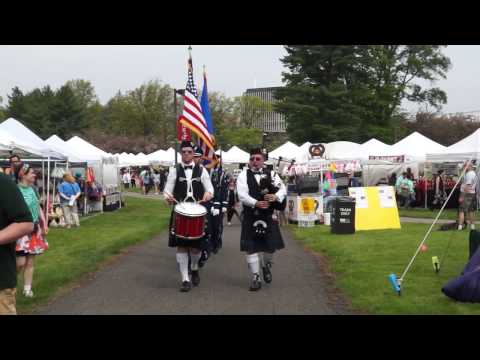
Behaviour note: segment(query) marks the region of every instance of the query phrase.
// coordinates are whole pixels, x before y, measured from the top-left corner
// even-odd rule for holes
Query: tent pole
[[[425,168],[424,166],[424,179],[425,187],[424,185],[425,189],[425,209],[427,209],[428,205],[428,187]]]
[[[54,176],[53,181],[52,198],[52,204],[55,202],[55,195],[56,183],[56,179]],[[54,174],[56,169],[57,162],[55,162],[54,165]],[[53,210],[53,206],[52,206],[52,210]]]
[[[42,178],[43,182],[42,187],[42,194],[44,199],[46,199],[45,196],[45,184],[46,186],[45,177],[45,170],[44,161],[42,158]]]
[[[49,192],[50,194],[50,156],[48,157],[47,170],[47,199],[45,211],[45,218],[48,219],[48,212],[50,201]]]

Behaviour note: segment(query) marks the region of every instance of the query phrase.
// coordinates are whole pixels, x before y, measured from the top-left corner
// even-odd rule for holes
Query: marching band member
[[[214,187],[214,194],[213,205],[211,211],[212,216],[211,219],[211,238],[212,251],[215,255],[222,246],[223,226],[223,221],[224,215],[227,211],[228,203],[227,194],[228,196],[228,175],[219,162],[210,174],[213,187]]]
[[[205,241],[198,264],[201,269],[210,256],[211,242],[211,233],[210,229],[212,201],[211,199],[209,202],[203,204],[207,210],[206,222],[205,227]],[[198,145],[194,145],[194,154],[193,161],[202,168],[204,168],[202,161],[203,155],[203,151]],[[189,269],[191,269],[191,259],[189,259]]]
[[[284,248],[284,244],[278,222],[273,220],[272,216],[275,209],[283,210],[286,203],[286,188],[279,176],[275,172],[266,170],[264,166],[265,156],[260,148],[252,150],[248,169],[244,169],[237,179],[237,189],[239,198],[244,206],[240,245],[241,251],[247,253],[246,258],[250,270],[253,276],[250,287],[250,291],[257,291],[261,289],[260,266],[262,266],[263,278],[266,283],[270,283],[272,279],[271,269],[274,251]]]
[[[166,185],[164,191],[164,196],[167,203],[171,205],[188,200],[193,201],[193,199],[186,199],[187,196],[188,184],[191,183],[195,200],[201,203],[206,203],[212,199],[214,191],[209,175],[206,169],[200,166],[193,161],[194,148],[191,142],[183,141],[181,145],[181,151],[182,161],[177,166],[170,169]],[[198,263],[201,255],[201,251],[205,246],[205,237],[198,240],[186,240],[179,238],[170,230],[169,244],[169,247],[177,247],[176,259],[178,263],[182,279],[182,283],[180,291],[185,292],[190,291],[192,286],[198,286],[200,282]],[[191,260],[191,282],[189,275],[189,253]],[[170,229],[172,228],[174,214],[172,210],[172,216],[170,222]]]

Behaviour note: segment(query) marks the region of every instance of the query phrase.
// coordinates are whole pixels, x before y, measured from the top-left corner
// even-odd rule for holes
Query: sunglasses
[[[182,150],[182,153],[187,154],[193,153],[193,151],[189,150]]]
[[[250,161],[260,161],[264,159],[261,157],[252,157],[251,156]]]

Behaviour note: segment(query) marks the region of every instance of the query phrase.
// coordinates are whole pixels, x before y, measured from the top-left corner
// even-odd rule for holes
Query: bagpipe
[[[267,169],[268,175],[260,179],[260,184],[259,184],[261,191],[261,199],[257,200],[264,200],[266,194],[271,194],[275,195],[280,189],[280,187],[275,186],[273,182],[275,180],[271,178],[271,171]],[[287,203],[286,196],[281,203],[277,201],[271,202],[269,209],[281,211],[285,210]]]

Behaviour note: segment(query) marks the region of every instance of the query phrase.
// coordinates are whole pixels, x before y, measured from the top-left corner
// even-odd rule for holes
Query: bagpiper
[[[284,243],[278,222],[273,216],[275,209],[281,210],[285,209],[286,201],[286,188],[280,177],[273,171],[267,170],[264,164],[266,155],[260,148],[251,149],[249,166],[240,173],[237,180],[237,190],[239,198],[243,205],[243,215],[241,231],[240,248],[242,252],[246,252],[246,260],[252,275],[250,291],[257,291],[261,289],[262,283],[260,276],[260,266],[262,267],[263,279],[266,283],[272,283],[272,268],[274,252],[284,248]]]

